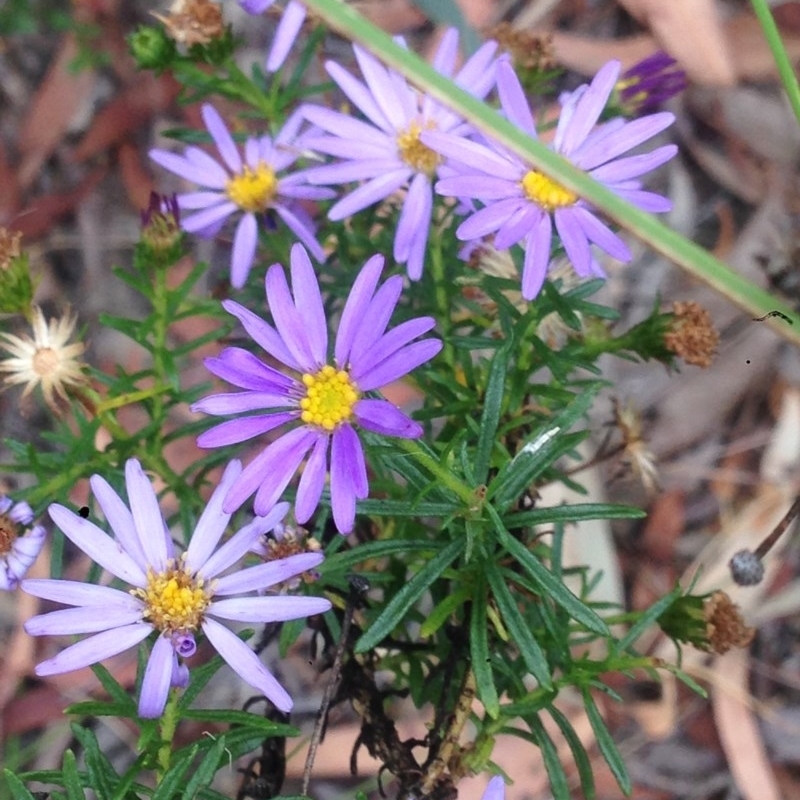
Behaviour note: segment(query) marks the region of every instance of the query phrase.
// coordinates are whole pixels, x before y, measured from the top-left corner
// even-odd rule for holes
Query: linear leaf
[[[483,578],[479,577],[473,596],[470,619],[470,653],[472,665],[476,681],[477,693],[487,712],[493,719],[499,715],[499,700],[494,682],[488,643],[488,631],[489,625],[487,603],[487,585]]]
[[[627,797],[631,794],[632,786],[625,764],[597,707],[589,689],[584,687],[582,692],[585,708],[600,751],[614,776],[620,788]]]
[[[378,617],[356,643],[355,653],[363,653],[375,646],[388,635],[399,623],[409,609],[444,571],[463,549],[464,543],[459,540],[454,540],[426,564],[390,601]]]
[[[492,450],[495,444],[502,405],[504,396],[505,382],[512,343],[510,339],[506,344],[495,353],[490,366],[481,419],[479,435],[474,458],[474,474],[476,484],[484,484],[486,480],[490,463]]]

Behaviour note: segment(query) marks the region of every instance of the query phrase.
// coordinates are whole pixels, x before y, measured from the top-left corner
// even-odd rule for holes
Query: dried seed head
[[[707,649],[721,655],[735,647],[741,648],[749,645],[755,634],[755,629],[745,624],[738,606],[734,604],[728,595],[722,591],[715,591],[706,601],[703,611],[706,622],[706,629]]]
[[[664,337],[664,343],[667,349],[688,363],[705,368],[710,366],[719,341],[719,332],[714,328],[710,313],[696,302],[673,302],[673,317],[669,328]]]
[[[733,580],[737,584],[741,586],[751,586],[759,584],[763,580],[764,574],[764,566],[760,557],[750,550],[744,549],[735,553],[729,562],[729,566]]]

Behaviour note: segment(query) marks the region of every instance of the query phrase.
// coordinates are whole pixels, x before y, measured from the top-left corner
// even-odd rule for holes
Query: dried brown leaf
[[[74,35],[66,34],[40,88],[29,107],[27,114],[21,125],[18,146],[22,158],[18,174],[20,187],[25,188],[32,183],[41,166],[54,150],[62,139],[77,110],[87,101],[92,91],[95,75],[92,71],[84,69],[76,73],[70,70],[70,65],[78,55],[78,46]]]

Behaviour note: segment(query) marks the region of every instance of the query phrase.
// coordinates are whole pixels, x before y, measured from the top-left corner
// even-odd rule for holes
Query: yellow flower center
[[[523,177],[521,182],[522,188],[527,198],[538,205],[546,211],[551,212],[556,209],[572,205],[578,200],[578,196],[543,174],[535,170],[530,170]]]
[[[0,556],[4,556],[10,552],[18,534],[17,526],[6,513],[0,516]]]
[[[55,350],[49,347],[38,348],[32,358],[32,367],[34,372],[40,377],[44,377],[54,373],[58,370],[60,363],[59,355]]]
[[[143,617],[147,619],[160,631],[173,633],[195,630],[201,623],[204,612],[211,600],[211,593],[203,580],[190,575],[181,564],[172,562],[163,572],[156,573],[149,569],[146,588],[131,590],[133,594],[144,601],[146,607]]]
[[[417,121],[411,123],[408,129],[398,134],[397,141],[400,158],[417,171],[432,175],[441,160],[441,156],[420,141],[420,134],[423,129]],[[434,126],[429,123],[425,127],[429,129]]]
[[[336,370],[333,366],[327,365],[315,374],[306,373],[302,375],[302,380],[307,389],[305,397],[300,401],[302,422],[320,427],[327,432],[333,431],[337,426],[351,417],[354,405],[359,400],[359,392],[346,371]]]
[[[273,170],[263,162],[259,162],[256,170],[244,165],[243,171],[229,180],[226,186],[226,194],[233,202],[243,210],[249,212],[262,212],[267,209],[277,193],[278,180]]]

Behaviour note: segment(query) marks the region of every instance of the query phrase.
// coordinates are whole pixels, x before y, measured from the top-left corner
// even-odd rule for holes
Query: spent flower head
[[[719,334],[707,309],[692,301],[674,302],[669,327],[664,336],[664,344],[667,350],[683,359],[686,363],[706,368],[711,364],[719,343]]]
[[[7,333],[0,333],[0,347],[8,352],[11,357],[0,360],[0,373],[6,373],[3,380],[6,385],[26,384],[22,397],[27,396],[37,385],[41,387],[45,401],[54,412],[59,413],[58,399],[66,403],[70,392],[85,384],[87,380],[84,371],[85,363],[79,358],[85,352],[85,345],[80,342],[67,343],[74,332],[77,317],[67,312],[63,317],[46,320],[40,307],[34,305],[31,310],[32,316],[31,322],[33,335],[20,337]]]
[[[310,553],[229,571],[287,512],[288,505],[281,502],[219,544],[232,516],[222,509],[223,498],[241,473],[241,462],[230,462],[197,523],[185,552],[178,557],[152,485],[136,459],[130,459],[125,466],[128,506],[100,475],[92,475],[90,485],[114,535],[110,536],[90,521],[57,504],[50,505],[49,515],[68,538],[108,572],[130,586],[130,590],[66,580],[25,580],[21,588],[35,596],[73,607],[32,617],[24,625],[30,635],[93,634],[37,665],[36,674],[42,676],[59,674],[89,666],[136,646],[153,633],[157,634],[144,671],[138,708],[140,717],[158,717],[163,712],[170,686],[185,686],[189,675],[181,661],[196,652],[195,637],[200,631],[238,675],[286,713],[292,706],[291,698],[253,651],[219,620],[241,623],[265,623],[295,619],[327,611],[332,605],[324,598],[263,594],[264,590],[318,565],[324,559],[321,553]]]
[[[197,44],[205,45],[223,36],[225,29],[221,6],[212,0],[174,0],[168,11],[166,16],[152,11],[151,15],[163,23],[168,34],[175,42],[190,47]]]
[[[291,116],[276,136],[249,137],[245,142],[243,155],[217,111],[210,104],[203,104],[202,115],[207,129],[217,148],[221,161],[217,161],[198,147],[189,146],[182,155],[159,149],[150,150],[150,157],[161,166],[179,176],[202,186],[204,190],[177,195],[180,209],[196,212],[184,217],[181,223],[184,230],[208,238],[215,236],[229,217],[241,212],[234,236],[231,265],[231,284],[238,289],[244,285],[254,260],[258,239],[258,222],[271,209],[320,262],[325,259],[325,254],[315,235],[313,223],[299,201],[324,199],[333,196],[330,190],[309,185],[301,172],[282,174],[300,157],[301,149],[296,146],[297,135],[304,119],[298,114]]]
[[[42,525],[32,525],[35,516],[27,502],[15,502],[5,495],[0,494],[0,589],[7,591],[15,589],[39,554],[44,544],[46,532]]]
[[[494,246],[503,249],[524,241],[525,255],[522,278],[522,294],[528,301],[538,296],[552,258],[553,227],[575,270],[581,277],[606,276],[590,249],[593,243],[623,263],[632,259],[627,245],[600,220],[590,204],[499,144],[488,140],[474,141],[449,133],[426,131],[421,134],[421,141],[442,155],[457,174],[438,180],[435,190],[441,194],[480,201],[484,207],[469,216],[456,230],[457,237],[468,242],[494,233]],[[625,153],[657,135],[672,123],[675,117],[666,111],[628,122],[621,117],[596,125],[618,78],[620,63],[612,60],[601,69],[589,85],[583,85],[565,97],[551,148],[621,197],[646,211],[665,212],[672,206],[667,198],[641,189],[640,177],[671,159],[677,152],[675,145],[665,145],[647,153],[622,157]],[[522,87],[509,61],[501,59],[497,67],[497,83],[502,109],[507,118],[532,138],[537,138],[536,127]]]
[[[405,193],[395,234],[393,256],[398,263],[406,264],[410,279],[418,280],[422,273],[433,205],[432,181],[440,171],[442,158],[423,142],[421,136],[426,131],[462,133],[468,129],[461,117],[428,95],[422,95],[410,86],[403,77],[389,69],[359,46],[354,45],[353,50],[364,79],[363,84],[334,61],[325,63],[329,75],[366,119],[362,120],[321,106],[305,106],[302,111],[306,118],[324,131],[325,135],[307,137],[306,143],[311,149],[341,159],[338,163],[309,169],[306,174],[310,182],[324,184],[363,182],[335,203],[327,214],[331,220],[341,220],[390,197],[402,189]],[[433,67],[473,95],[482,99],[493,86],[496,42],[485,43],[457,72],[458,32],[451,28],[444,35],[433,60]]]
[[[255,492],[255,513],[262,513],[277,501],[303,460],[307,458],[297,490],[295,516],[301,525],[309,519],[318,505],[328,471],[333,518],[339,532],[346,533],[353,528],[356,500],[368,496],[368,484],[364,454],[355,426],[387,436],[414,438],[421,436],[423,428],[387,400],[368,395],[405,375],[440,352],[442,343],[435,339],[415,340],[432,329],[436,321],[428,316],[409,320],[387,332],[387,327],[402,289],[403,278],[394,275],[377,288],[384,258],[377,255],[368,260],[357,276],[339,319],[332,360],[328,351],[328,328],[319,285],[306,251],[296,244],[291,251],[292,296],[283,268],[277,263],[266,272],[266,293],[274,327],[238,303],[227,299],[223,304],[268,356],[277,360],[286,372],[268,365],[243,348],[230,347],[205,362],[209,371],[244,391],[209,396],[192,405],[193,410],[220,416],[240,415],[210,429],[197,439],[201,447],[231,446],[289,424],[291,428],[266,447],[246,467],[227,493],[223,507],[231,513]]]
[[[289,0],[281,14],[281,19],[275,32],[272,44],[266,58],[265,69],[269,72],[275,72],[283,65],[291,49],[306,18],[307,12],[305,6],[297,0]],[[240,0],[241,7],[250,14],[260,14],[274,6],[275,0]]]

